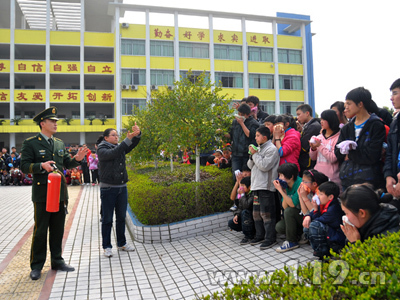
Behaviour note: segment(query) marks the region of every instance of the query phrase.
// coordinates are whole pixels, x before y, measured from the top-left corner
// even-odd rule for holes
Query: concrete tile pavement
[[[98,186],[84,186],[81,191],[75,210],[71,212],[71,225],[67,227],[63,258],[77,269],[69,273],[48,271],[49,263],[47,262],[41,278],[33,290],[31,285],[23,295],[32,297],[27,299],[177,299],[193,299],[196,295],[207,294],[220,290],[226,281],[232,282],[281,268],[286,264],[304,264],[313,259],[311,247],[307,245],[282,254],[276,252],[274,248],[262,251],[256,246],[240,246],[241,233],[226,231],[169,243],[155,244],[144,244],[133,242],[136,252],[124,252],[116,250],[115,231],[112,235],[112,242],[114,246],[114,256],[110,258],[104,257],[101,245],[100,198]],[[0,298],[6,295],[10,299],[23,299],[14,297],[29,286],[29,251],[23,249],[30,249],[29,231],[33,224],[33,209],[30,199],[31,187],[0,187],[0,284]],[[18,268],[23,265],[24,272],[16,274],[11,268]],[[27,283],[14,285],[19,280]],[[12,262],[18,259],[18,265]],[[73,187],[68,189],[81,189]]]

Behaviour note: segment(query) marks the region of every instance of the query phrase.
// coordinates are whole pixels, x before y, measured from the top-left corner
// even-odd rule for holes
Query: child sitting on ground
[[[9,175],[7,171],[8,170],[3,170],[3,172],[1,178],[1,184],[2,186],[6,186],[10,185],[11,179],[10,173]]]
[[[297,165],[293,163],[285,163],[280,165],[278,169],[279,179],[274,181],[274,185],[282,197],[281,201],[283,212],[283,219],[278,222],[275,227],[276,231],[280,234],[286,234],[286,240],[282,245],[275,250],[280,253],[295,249],[299,247],[299,241],[303,231],[302,223],[303,219],[302,215],[300,214],[301,208],[297,191],[302,181],[302,178],[298,176],[299,173]]]
[[[314,197],[312,202],[314,210],[304,218],[303,222],[304,232],[306,237],[309,241],[314,251],[313,255],[318,257],[321,259],[325,256],[329,255],[331,247],[336,252],[343,248],[345,243],[345,236],[340,227],[344,213],[338,200],[340,189],[336,183],[329,181],[319,185],[319,194]]]
[[[20,186],[22,185],[23,175],[18,168],[14,168],[14,169],[11,175],[11,180],[13,185],[16,186],[16,185]]]
[[[81,175],[79,171],[78,172],[77,168],[73,168],[71,174],[71,185],[80,185],[81,183]]]
[[[303,173],[302,182],[297,192],[299,196],[301,208],[302,213],[304,216],[309,214],[313,208],[312,200],[313,196],[317,193],[319,185],[325,182],[329,181],[329,178],[324,174],[314,169],[309,170],[305,170]]]
[[[223,149],[223,157],[220,158],[219,163],[219,167],[220,169],[229,168],[231,167],[231,148],[228,146]]]
[[[244,194],[239,200],[239,204],[237,209],[232,220],[229,220],[228,225],[232,230],[238,231],[243,231],[244,237],[240,243],[240,245],[244,245],[249,243],[253,239],[255,231],[253,216],[253,197],[251,193],[251,177],[243,177],[240,182],[239,190]]]
[[[243,193],[240,193],[239,188],[240,182],[242,178],[251,176],[251,172],[250,168],[246,165],[244,166],[243,167],[243,171],[241,172],[238,170],[237,169],[236,181],[235,185],[232,190],[230,199],[233,201],[234,201],[234,205],[229,209],[232,211],[236,211],[239,203],[239,200]]]

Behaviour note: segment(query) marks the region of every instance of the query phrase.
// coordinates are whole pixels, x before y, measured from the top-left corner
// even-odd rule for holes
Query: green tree
[[[140,110],[136,109],[125,128],[130,129],[136,121],[142,132],[141,141],[132,154],[132,158],[138,161],[153,159],[157,166],[157,160],[160,156],[160,152],[164,150],[165,156],[172,157],[180,149],[192,149],[196,151],[196,181],[200,181],[200,151],[207,149],[211,143],[216,144],[217,129],[227,130],[231,123],[231,116],[233,111],[229,106],[232,98],[221,94],[222,89],[209,82],[204,72],[195,78],[189,70],[187,77],[174,83],[174,89],[161,89],[152,93],[152,100],[146,107]]]
[[[142,162],[146,161],[153,160],[157,169],[158,161],[160,156],[161,146],[163,144],[161,131],[159,127],[162,125],[158,118],[154,105],[150,104],[145,107],[140,109],[135,106],[134,110],[128,120],[128,124],[125,125],[128,130],[134,126],[136,122],[141,130],[142,134],[141,140],[134,152],[133,150],[130,155],[131,159],[137,162]]]
[[[209,81],[204,71],[201,75],[194,77],[190,70],[186,77],[174,83],[174,88],[155,91],[152,94],[155,111],[162,126],[159,127],[164,138],[162,147],[170,154],[176,152],[179,146],[183,149],[191,149],[195,150],[196,156],[196,182],[200,181],[200,151],[205,150],[216,138],[216,133],[218,129],[227,130],[230,123],[233,110],[229,107],[232,98],[222,94],[222,88]]]

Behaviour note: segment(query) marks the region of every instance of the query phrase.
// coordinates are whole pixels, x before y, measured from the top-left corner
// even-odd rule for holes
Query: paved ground
[[[101,242],[99,215],[100,203],[98,186],[69,187],[70,198],[69,213],[66,223],[64,259],[76,268],[75,272],[66,273],[49,270],[49,259],[44,266],[41,279],[37,281],[30,280],[29,255],[31,236],[33,224],[33,207],[30,199],[31,187],[0,187],[0,299],[159,299],[194,299],[196,295],[207,294],[220,290],[226,280],[233,281],[281,268],[286,264],[303,264],[313,259],[309,244],[280,255],[273,249],[262,251],[256,246],[238,246],[243,235],[227,230],[222,232],[170,243],[156,244],[144,244],[132,242],[137,250],[131,253],[114,251],[113,258],[104,258]],[[115,236],[113,232],[113,245],[116,245]]]

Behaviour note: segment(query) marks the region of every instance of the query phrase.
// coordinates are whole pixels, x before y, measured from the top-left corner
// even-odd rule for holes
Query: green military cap
[[[57,112],[57,108],[55,107],[50,107],[37,114],[33,119],[33,121],[40,125],[40,122],[46,119],[57,120],[57,121],[59,120],[56,116]]]

